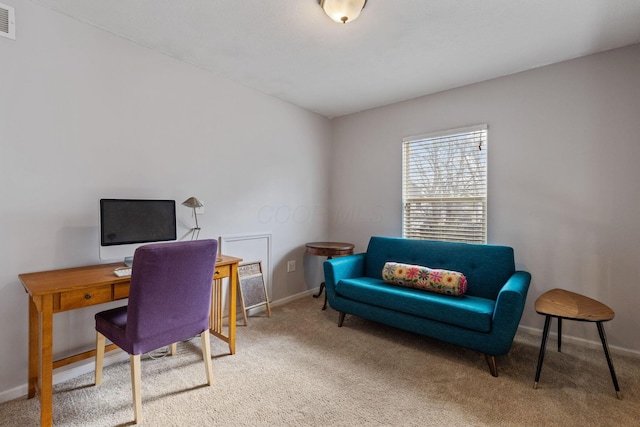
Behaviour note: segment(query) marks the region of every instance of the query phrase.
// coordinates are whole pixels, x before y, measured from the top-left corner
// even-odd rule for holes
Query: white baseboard
[[[317,294],[319,287],[314,288],[282,299],[271,301],[270,300],[269,304],[271,308],[281,306],[298,299],[306,297]],[[266,305],[261,305],[261,306],[249,309],[248,314],[249,316],[264,313],[266,312]],[[241,315],[241,310],[237,316],[239,319]]]
[[[582,338],[575,337],[562,333],[562,341],[571,343],[590,348],[602,350],[602,343],[598,341],[587,340]],[[640,352],[622,347],[609,344],[609,349],[611,353],[640,359]],[[525,326],[519,326],[518,329],[531,334],[539,335],[541,339],[543,333],[542,329]],[[557,333],[550,331],[549,336],[557,339]]]
[[[272,302],[269,304],[273,307],[280,306],[301,298],[314,295],[319,291],[319,287],[317,287],[300,293],[278,300]],[[324,295],[321,297],[324,298]]]
[[[53,380],[54,385],[93,371],[95,370],[95,364],[94,359],[89,359],[85,361],[77,362],[66,367],[62,367],[54,371]],[[26,396],[28,392],[28,387],[26,383],[14,388],[0,392],[0,404]],[[104,363],[103,367],[129,359],[129,355],[121,350],[118,349],[105,354]]]

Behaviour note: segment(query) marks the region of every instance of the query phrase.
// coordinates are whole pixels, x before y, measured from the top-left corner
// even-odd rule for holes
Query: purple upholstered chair
[[[200,334],[208,384],[213,383],[209,333],[209,322],[213,273],[216,260],[217,240],[201,240],[146,245],[136,249],[132,271],[128,305],[95,314],[97,335],[96,348],[95,385],[101,384],[105,345],[105,337],[130,355],[131,372],[135,419],[136,424],[142,421],[140,385],[141,380],[140,365],[140,355],[171,344],[171,355],[175,353],[176,343]]]

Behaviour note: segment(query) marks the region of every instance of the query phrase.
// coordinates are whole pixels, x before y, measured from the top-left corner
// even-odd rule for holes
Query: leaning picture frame
[[[248,310],[264,305],[266,306],[267,317],[271,317],[271,313],[266,285],[265,285],[261,261],[240,264],[238,267],[238,273],[241,307],[245,326],[248,324],[247,315]]]

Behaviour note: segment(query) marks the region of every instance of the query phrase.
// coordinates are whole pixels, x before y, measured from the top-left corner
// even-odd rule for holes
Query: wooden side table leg
[[[558,348],[558,352],[561,352],[561,346],[562,338],[561,340],[562,332],[562,318],[560,317],[557,318],[558,326],[558,339],[557,344]]]
[[[318,293],[312,296],[315,298],[318,298],[326,288],[326,284],[324,281],[320,284],[320,288]],[[322,310],[326,310],[327,306],[327,293],[325,292],[324,300],[324,304],[323,305]],[[328,260],[332,259],[332,256],[328,256],[327,259]]]
[[[618,399],[622,399],[622,396],[617,379],[612,361],[610,355],[607,342],[605,333],[604,328],[601,321],[596,322],[598,330],[602,343],[605,354],[614,386],[616,391],[616,395]]]
[[[313,295],[314,299],[315,298],[321,297],[319,296],[322,295],[322,293],[326,285],[325,286],[325,282],[322,282],[320,285],[320,287],[318,293]]]
[[[316,294],[312,296],[315,298],[317,298],[322,294],[326,287],[326,283],[324,282],[322,282],[320,286],[319,292]],[[326,310],[327,306],[327,293],[325,292],[324,298],[324,302],[322,310]]]
[[[542,365],[543,362],[545,349],[549,331],[550,326],[551,316],[546,314],[541,345],[538,360],[536,372],[534,385],[534,389],[537,389],[538,383],[540,377]]]

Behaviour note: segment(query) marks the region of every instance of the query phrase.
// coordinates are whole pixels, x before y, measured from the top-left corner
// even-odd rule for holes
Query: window
[[[479,125],[470,127],[403,139],[403,236],[409,238],[481,243],[487,242],[487,125]]]

